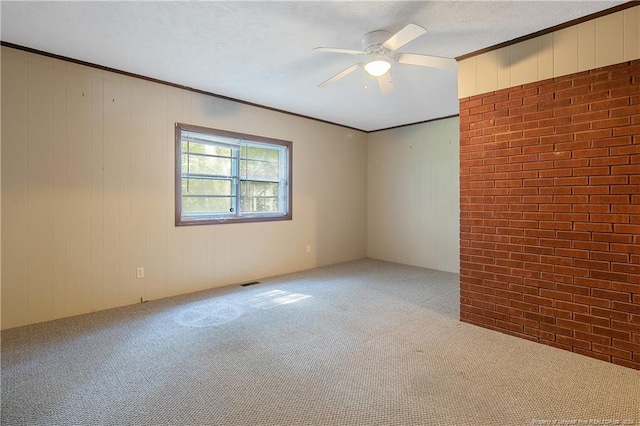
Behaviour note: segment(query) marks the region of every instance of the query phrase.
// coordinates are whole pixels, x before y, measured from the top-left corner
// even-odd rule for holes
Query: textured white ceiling
[[[368,32],[381,29],[394,32],[411,22],[426,27],[428,33],[403,47],[399,51],[448,57],[455,57],[509,40],[611,7],[624,1],[437,1],[275,2],[271,1],[161,2],[17,2],[1,1],[2,41],[158,79],[265,106],[369,131],[458,114],[457,69],[441,70],[405,65],[393,65],[394,93],[382,96],[373,80],[365,90],[362,72],[355,72],[321,90],[318,84],[357,61],[359,57],[313,51],[313,47],[324,46],[360,49],[360,39]]]

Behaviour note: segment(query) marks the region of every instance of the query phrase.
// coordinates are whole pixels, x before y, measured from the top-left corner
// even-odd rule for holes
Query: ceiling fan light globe
[[[383,75],[388,72],[391,67],[391,63],[389,61],[381,59],[376,59],[367,63],[364,67],[365,71],[369,74],[374,77],[378,77]]]

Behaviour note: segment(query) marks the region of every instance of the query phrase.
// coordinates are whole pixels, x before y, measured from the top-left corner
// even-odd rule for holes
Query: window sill
[[[292,213],[286,214],[262,215],[250,215],[227,217],[203,216],[205,217],[183,217],[176,220],[175,226],[207,225],[213,225],[237,223],[244,223],[267,222],[277,221],[292,220]]]

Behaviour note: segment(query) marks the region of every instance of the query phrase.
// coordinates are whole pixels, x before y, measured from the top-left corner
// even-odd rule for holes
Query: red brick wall
[[[470,323],[640,370],[640,60],[460,99],[461,273],[461,320]]]

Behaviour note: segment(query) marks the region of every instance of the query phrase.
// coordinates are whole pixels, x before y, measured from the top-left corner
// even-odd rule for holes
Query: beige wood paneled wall
[[[458,63],[458,97],[462,98],[488,92],[619,63],[640,58],[640,5],[538,37],[463,60]]]
[[[458,117],[444,119],[368,134],[368,229],[367,246],[368,257],[417,266],[458,273],[459,269],[459,121]]]
[[[367,134],[356,131],[133,78],[2,47],[2,287],[1,316],[3,329],[120,306],[209,288],[365,257],[366,251]],[[294,141],[293,221],[182,227],[174,227],[174,122],[182,122]],[[145,278],[135,279],[136,267],[145,267]]]

